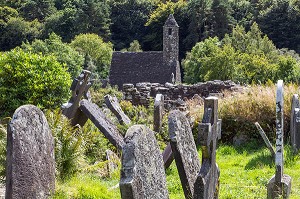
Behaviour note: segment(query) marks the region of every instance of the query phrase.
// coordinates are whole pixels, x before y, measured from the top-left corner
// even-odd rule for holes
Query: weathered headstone
[[[203,118],[202,123],[200,123],[198,127],[199,133],[200,143],[202,150],[202,163],[201,168],[196,180],[194,187],[194,199],[217,199],[219,190],[219,181],[220,171],[216,162],[216,154],[217,140],[221,138],[221,121],[218,117],[218,97],[207,97],[204,102],[204,114]]]
[[[174,157],[180,178],[183,190],[186,198],[191,199],[194,192],[194,184],[199,171],[200,171],[200,163],[196,147],[190,125],[187,119],[181,111],[175,110],[170,112],[168,120],[169,131],[170,141]]]
[[[154,135],[154,132],[150,130],[150,129],[143,125],[134,125],[128,129],[125,138],[125,144],[123,148],[122,155],[122,165],[121,172],[120,187],[121,195],[122,199],[169,199],[166,183],[165,173],[164,169],[163,160],[160,152],[159,147]]]
[[[299,98],[297,94],[294,94],[292,100],[291,115],[290,124],[290,128],[291,144],[294,150],[294,151],[298,151],[300,148],[300,113]]]
[[[290,193],[291,189],[291,177],[287,175],[283,174],[283,167],[284,169],[283,160],[283,154],[284,150],[283,143],[284,139],[283,138],[284,134],[283,127],[284,121],[283,123],[284,118],[283,111],[284,104],[283,89],[283,81],[279,80],[277,84],[276,103],[276,149],[275,162],[276,170],[275,174],[270,180],[268,183],[267,192],[268,196],[268,199],[273,199],[278,197],[282,195],[283,199],[289,198]]]
[[[91,74],[91,72],[86,70],[83,70],[81,74],[75,79],[73,81],[70,89],[72,92],[72,94],[71,98],[68,103],[67,103],[62,106],[62,112],[65,116],[71,120],[72,125],[74,125],[78,124],[82,126],[84,125],[88,118],[83,114],[79,108],[79,104],[81,99],[83,98],[89,100],[91,99],[90,95],[88,91],[88,90],[92,84],[89,78]]]
[[[121,108],[119,103],[116,97],[113,97],[109,95],[107,95],[103,98],[105,98],[105,103],[107,106],[113,113],[117,118],[120,124],[124,124],[128,125],[132,122],[131,121],[127,115],[125,114]]]
[[[275,157],[275,152],[272,146],[270,141],[269,140],[267,136],[260,125],[259,124],[257,121],[255,124],[257,128],[265,143],[267,147],[271,153],[272,157],[276,158]]]
[[[110,142],[120,150],[122,150],[123,144],[124,146],[124,141],[123,137],[120,133],[117,128],[105,115],[96,104],[95,104],[85,99],[80,101],[80,109],[95,125],[105,136]]]
[[[171,145],[169,142],[168,144],[164,150],[162,154],[165,168],[169,168],[174,159],[174,157],[172,151]]]
[[[118,168],[118,164],[120,163],[120,160],[118,156],[112,151],[108,149],[107,151],[106,149],[106,158],[108,162],[107,166],[108,174],[111,178],[112,173]]]
[[[164,96],[161,94],[157,94],[155,99],[154,106],[154,131],[157,132],[161,132],[162,124],[163,115],[164,109]]]
[[[7,137],[7,156],[6,179],[6,199],[17,199],[22,198],[43,199],[49,198],[50,194],[54,192],[55,184],[55,170],[54,147],[54,141],[46,119],[41,110],[32,105],[26,105],[18,108],[15,112],[11,121],[8,126]]]

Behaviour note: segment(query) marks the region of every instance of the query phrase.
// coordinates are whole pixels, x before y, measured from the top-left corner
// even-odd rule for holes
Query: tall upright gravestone
[[[155,99],[154,106],[154,131],[157,132],[161,132],[163,116],[164,106],[164,96],[161,94],[157,94]]]
[[[190,125],[187,119],[183,113],[177,110],[175,110],[170,112],[168,120],[170,142],[176,164],[180,178],[182,186],[186,199],[190,199],[193,197],[194,189],[194,184],[196,180],[198,173],[200,170],[200,163],[197,151]]]
[[[15,112],[11,121],[8,126],[7,143],[7,156],[6,179],[6,199],[17,199],[21,198],[40,199],[49,198],[50,194],[54,192],[55,184],[55,170],[54,147],[54,141],[46,119],[41,110],[32,105],[26,105],[18,108]]]
[[[196,180],[194,187],[194,199],[217,199],[219,191],[219,181],[220,171],[216,162],[216,150],[217,142],[221,137],[221,121],[218,117],[218,97],[207,97],[204,102],[204,114],[203,118],[202,123],[200,123],[198,127],[200,144],[202,148],[202,163],[201,168]]]
[[[270,199],[279,198],[277,197],[281,196],[285,199],[289,198],[290,193],[291,189],[291,177],[283,173],[283,167],[284,169],[283,160],[283,154],[284,150],[283,143],[284,130],[283,126],[284,122],[283,108],[284,108],[283,85],[283,81],[279,80],[277,84],[276,103],[276,138],[275,165],[276,169],[275,174],[270,180],[268,183],[267,190],[267,198]]]
[[[294,94],[292,100],[291,115],[290,124],[290,128],[291,144],[294,150],[294,151],[298,151],[300,148],[300,111],[299,98],[297,94]]]
[[[125,144],[123,148],[122,155],[122,159],[121,178],[119,183],[120,187],[121,195],[122,199],[167,199],[169,198],[167,189],[166,184],[166,180],[162,156],[161,155],[158,144],[155,138],[154,133],[150,129],[143,125],[134,125],[128,129],[125,138]]]

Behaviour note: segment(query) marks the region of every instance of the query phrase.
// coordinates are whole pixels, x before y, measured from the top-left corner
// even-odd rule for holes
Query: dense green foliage
[[[70,80],[70,75],[62,65],[52,56],[46,56],[25,52],[19,48],[11,51],[3,53],[0,58],[0,110],[1,114],[7,113],[11,114],[18,107],[25,104],[31,104],[39,106],[41,108],[51,108],[60,107],[63,102],[65,102],[69,94]]]
[[[265,36],[263,36],[256,23],[251,26],[250,31],[247,32],[240,26],[235,27],[231,35],[226,35],[224,39],[220,41],[217,37],[207,39],[202,42],[197,43],[190,53],[189,53],[184,61],[185,77],[185,81],[189,83],[195,83],[201,81],[205,81],[217,79],[224,80],[230,79],[237,82],[246,83],[265,83],[269,81],[275,82],[279,79],[282,79],[286,82],[298,82],[300,77],[299,68],[299,61],[290,53],[277,50],[273,43]]]
[[[76,78],[80,73],[82,69],[82,66],[84,62],[84,57],[78,52],[73,48],[66,43],[63,43],[60,36],[59,36],[54,33],[53,33],[51,34],[50,34],[48,39],[42,40],[34,40],[31,44],[29,43],[23,43],[21,47],[23,49],[28,52],[37,53],[41,53],[44,55],[53,55],[58,59],[56,60],[67,67],[72,79]]]

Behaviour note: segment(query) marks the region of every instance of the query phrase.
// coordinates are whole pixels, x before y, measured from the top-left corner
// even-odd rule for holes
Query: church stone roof
[[[171,70],[168,65],[164,64],[163,57],[163,51],[148,51],[146,52],[114,52],[112,58],[109,81],[111,85],[118,85],[119,89],[122,89],[122,85],[125,83],[130,83],[135,84],[140,82],[163,83],[167,80],[171,80],[170,72]]]
[[[173,15],[174,14],[170,14],[164,25],[165,26],[174,26],[179,27]]]

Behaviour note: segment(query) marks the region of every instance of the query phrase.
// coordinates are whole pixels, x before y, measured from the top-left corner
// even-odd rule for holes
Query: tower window
[[[168,31],[168,35],[172,35],[172,28],[169,28]]]

